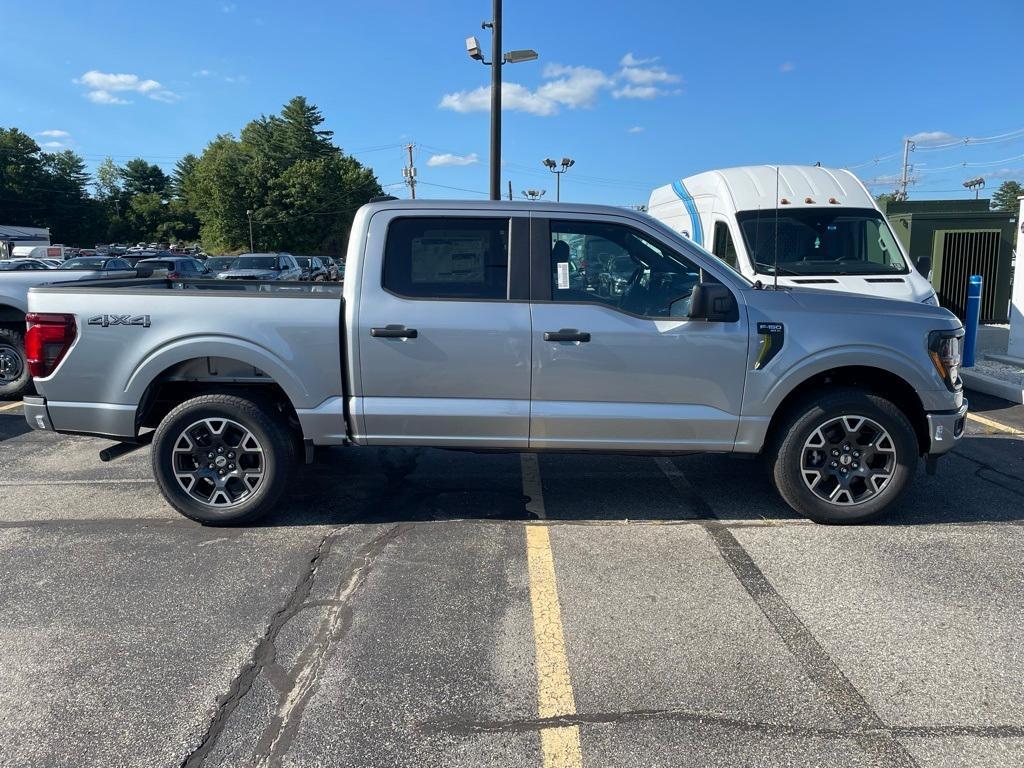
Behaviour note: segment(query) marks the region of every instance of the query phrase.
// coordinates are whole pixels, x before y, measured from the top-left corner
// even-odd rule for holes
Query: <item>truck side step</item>
[[[135,442],[119,442],[114,445],[104,449],[99,452],[99,457],[102,462],[109,462],[121,457],[151,443],[153,434],[153,431],[140,435]]]

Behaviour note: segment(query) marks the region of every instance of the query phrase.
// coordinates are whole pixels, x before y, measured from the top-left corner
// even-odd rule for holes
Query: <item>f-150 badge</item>
[[[103,327],[116,326],[120,325],[131,326],[150,327],[151,323],[150,315],[125,315],[104,314],[88,318],[88,325],[95,325]]]

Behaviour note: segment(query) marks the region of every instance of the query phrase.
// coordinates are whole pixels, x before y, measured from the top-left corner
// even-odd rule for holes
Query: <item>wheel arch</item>
[[[919,452],[923,453],[929,444],[928,426],[925,407],[915,388],[901,376],[888,370],[871,366],[857,365],[845,365],[824,370],[809,376],[792,388],[783,398],[771,417],[766,434],[766,446],[778,445],[780,430],[794,410],[804,404],[813,400],[816,395],[835,388],[852,388],[864,390],[885,398],[893,403],[906,415],[914,430]]]
[[[136,413],[136,431],[144,427],[155,427],[174,407],[195,397],[211,394],[230,394],[257,401],[280,412],[301,441],[302,433],[293,397],[294,383],[286,379],[283,384],[276,376],[240,356],[205,355],[200,357],[190,357],[170,363],[151,376],[138,398],[138,407]],[[138,382],[138,376],[133,376],[133,382]]]

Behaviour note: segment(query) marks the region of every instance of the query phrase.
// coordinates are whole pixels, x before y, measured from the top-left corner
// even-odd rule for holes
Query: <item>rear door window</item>
[[[389,226],[384,258],[383,287],[396,294],[412,298],[442,298],[476,300],[507,299],[509,219],[485,218],[440,218],[416,217],[396,219]]]

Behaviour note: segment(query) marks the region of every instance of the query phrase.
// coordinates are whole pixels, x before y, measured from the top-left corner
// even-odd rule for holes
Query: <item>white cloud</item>
[[[502,82],[502,111],[520,111],[542,116],[552,115],[557,112],[557,105],[549,99],[544,98],[517,83]],[[490,87],[481,86],[470,91],[465,91],[444,95],[439,105],[442,108],[462,113],[489,111],[490,105]]]
[[[467,155],[459,155],[451,153],[433,154],[427,161],[427,167],[464,166],[473,165],[479,163],[479,158],[477,153],[471,153]]]
[[[654,86],[641,86],[627,85],[613,91],[613,98],[648,99],[652,99],[662,94],[662,90]]]
[[[207,77],[211,75],[211,71],[207,69],[201,69],[192,73],[192,77],[203,78]]]
[[[621,67],[631,67],[642,66],[654,63],[658,60],[658,57],[647,58],[643,59],[635,57],[631,52],[627,52],[619,62]]]
[[[47,149],[63,149],[65,146],[65,144],[59,141],[49,141],[41,144],[40,147]]]
[[[536,93],[540,97],[571,108],[590,107],[594,104],[600,90],[610,85],[611,81],[604,73],[599,70],[582,66],[568,66],[551,64],[544,68],[543,76],[548,79],[555,78],[538,88]]]
[[[94,103],[108,105],[123,105],[132,103],[128,100],[117,97],[105,90],[94,90],[86,93],[85,96]]]
[[[779,72],[785,74],[793,72],[796,68],[796,64],[791,61],[787,61],[782,63],[779,67]]]
[[[226,14],[234,12],[237,8],[237,5],[234,3],[226,3],[221,6],[221,11]]]
[[[985,172],[984,177],[996,179],[1015,178],[1020,178],[1024,177],[1024,168],[1017,168],[1006,167]]]
[[[171,103],[180,99],[179,95],[163,87],[158,81],[150,79],[142,79],[138,75],[125,73],[105,73],[90,69],[79,78],[72,81],[87,88],[86,98],[98,104],[127,104],[131,102],[113,94],[131,92],[143,94],[154,100]]]
[[[957,138],[950,134],[942,131],[925,131],[916,133],[908,137],[910,141],[920,144],[942,143],[955,140]]]
[[[656,64],[656,58],[642,59],[628,52],[620,61],[620,68],[613,76],[593,67],[550,64],[542,70],[543,83],[533,90],[518,83],[504,82],[502,86],[502,110],[519,111],[540,116],[556,115],[562,107],[572,109],[594,107],[602,90],[610,90],[615,98],[651,99],[659,96],[680,92],[676,88],[668,89],[663,86],[682,83],[681,77]],[[444,94],[438,107],[463,113],[488,111],[490,106],[490,87],[482,86],[475,89]]]
[[[57,129],[52,129],[39,132],[37,135],[55,139],[66,138],[70,138],[70,133],[66,131]]]
[[[627,132],[631,134],[638,134],[644,132],[645,128],[641,126],[633,126],[629,128],[628,127]]]

